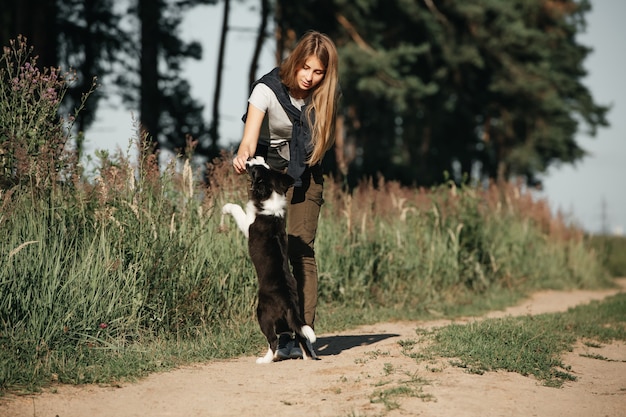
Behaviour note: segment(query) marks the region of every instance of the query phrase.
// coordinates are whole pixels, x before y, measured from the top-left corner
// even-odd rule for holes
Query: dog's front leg
[[[272,363],[274,360],[274,353],[271,348],[272,347],[268,347],[268,350],[265,356],[257,358],[256,361],[257,364],[265,364]]]
[[[250,224],[254,221],[254,212],[250,213],[251,209],[254,210],[254,207],[249,204],[247,208],[249,212],[244,212],[243,208],[236,204],[228,203],[223,206],[222,211],[223,214],[230,214],[234,219],[238,227],[243,233],[247,238],[249,234],[249,228]]]

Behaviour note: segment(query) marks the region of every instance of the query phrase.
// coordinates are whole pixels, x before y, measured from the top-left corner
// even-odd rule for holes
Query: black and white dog
[[[232,215],[238,227],[248,238],[249,253],[258,277],[258,294],[257,317],[259,325],[269,344],[266,355],[257,359],[256,363],[270,363],[277,360],[278,337],[276,333],[277,325],[287,326],[296,336],[296,341],[302,349],[304,358],[317,358],[311,345],[317,338],[312,328],[305,324],[300,314],[296,281],[290,270],[287,248],[286,222],[285,218],[287,202],[285,194],[294,180],[289,176],[270,169],[263,158],[257,157],[246,162],[247,170],[252,182],[250,195],[251,199],[247,204],[245,212],[241,206],[229,202],[222,207],[222,213]]]

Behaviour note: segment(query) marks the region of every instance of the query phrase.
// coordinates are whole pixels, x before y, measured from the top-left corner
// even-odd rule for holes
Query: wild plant
[[[81,106],[67,119],[59,116],[63,98],[76,76],[72,71],[63,73],[59,68],[48,68],[40,69],[37,65],[37,57],[32,55],[33,48],[28,46],[26,37],[20,36],[15,40],[11,40],[9,46],[4,47],[0,62],[0,188],[7,188],[12,185],[26,183],[39,188],[46,188],[54,185],[61,180],[72,176],[74,165],[78,162],[68,147],[75,116],[82,108],[86,99],[95,87],[95,81],[91,90],[83,95]]]

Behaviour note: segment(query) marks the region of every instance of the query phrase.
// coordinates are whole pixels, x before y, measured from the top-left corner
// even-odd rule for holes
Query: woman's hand
[[[235,157],[233,160],[233,166],[237,174],[241,174],[245,172],[246,170],[246,164],[247,160],[251,157],[248,151],[240,151]]]
[[[262,122],[266,113],[249,104],[247,114],[247,118],[245,123],[243,137],[236,155],[232,162],[236,173],[241,174],[246,172],[246,163],[248,159],[254,155],[258,142]]]

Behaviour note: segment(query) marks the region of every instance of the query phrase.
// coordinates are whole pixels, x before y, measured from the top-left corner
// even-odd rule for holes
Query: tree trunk
[[[282,8],[281,1],[277,0],[275,3],[274,17],[275,29],[274,27],[275,50],[275,59],[277,63],[280,62],[280,58],[282,57],[282,52],[284,48],[283,43],[282,28],[283,24],[282,17]]]
[[[228,25],[230,9],[230,0],[224,0],[223,23],[220,38],[220,45],[218,54],[218,58],[216,76],[216,82],[213,103],[212,113],[213,117],[210,129],[211,145],[210,152],[216,156],[218,152],[219,130],[219,119],[220,115],[219,108],[219,101],[221,93],[222,76],[224,64],[224,59],[226,40],[228,29]]]
[[[155,151],[158,149],[158,137],[160,112],[159,97],[159,90],[158,53],[160,45],[159,34],[159,19],[162,5],[161,1],[149,0],[138,0],[138,11],[141,24],[141,43],[140,76],[141,81],[140,94],[140,107],[141,141],[148,142],[140,144],[143,150],[151,149]]]
[[[345,122],[345,118],[342,114],[338,114],[336,119],[335,136],[335,143],[334,147],[336,164],[340,175],[342,176],[342,180],[346,178],[348,174],[348,162],[345,156],[345,128],[344,130]]]
[[[90,86],[95,76],[97,53],[95,49],[93,33],[91,32],[97,23],[97,12],[96,5],[94,0],[86,0],[84,3],[84,17],[86,25],[83,42],[84,52],[84,61],[80,64],[82,77],[77,87],[71,89],[70,91],[75,107],[80,106],[82,94],[89,90]],[[94,107],[87,105],[82,111],[77,114],[75,125],[79,132],[84,132],[86,128],[94,118],[97,101],[94,101]],[[83,153],[84,135],[78,134],[76,137],[76,146],[79,157]]]
[[[17,38],[18,33],[27,37],[28,45],[34,47],[34,55],[38,55],[38,67],[42,68],[49,67],[56,67],[59,65],[57,53],[57,8],[55,0],[22,0],[17,2],[13,5],[15,12],[14,30],[9,36],[13,39]],[[6,44],[1,46],[8,46],[8,41]]]
[[[261,0],[261,19],[258,30],[255,47],[253,55],[251,62],[249,74],[249,85],[251,85],[257,78],[256,72],[258,67],[258,63],[262,48],[265,41],[266,35],[267,22],[269,13],[269,0]]]

